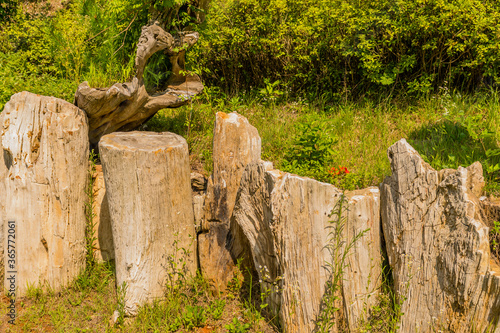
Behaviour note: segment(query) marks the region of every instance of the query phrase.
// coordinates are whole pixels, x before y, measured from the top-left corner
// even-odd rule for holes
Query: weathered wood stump
[[[194,222],[190,176],[190,168],[187,143],[184,138],[172,133],[130,132],[128,133],[118,132],[104,136],[99,145],[110,212],[115,252],[117,286],[121,286],[126,282],[125,310],[127,315],[136,315],[139,306],[163,296],[169,283],[183,275],[195,274],[197,266]]]
[[[478,196],[484,184],[482,166],[477,162],[466,168],[435,170],[421,158],[417,151],[403,139],[388,148],[388,156],[391,163],[392,175],[386,178],[381,187],[381,217],[388,258],[392,269],[395,292],[402,303],[401,332],[433,332],[437,329],[452,332],[491,331],[500,332],[500,269],[491,258],[488,235],[488,228],[482,221]]]
[[[230,235],[230,220],[241,178],[247,164],[260,161],[261,149],[261,141],[257,129],[250,124],[246,118],[234,112],[229,114],[217,112],[214,128],[213,151],[214,171],[208,182],[207,195],[205,199],[205,212],[200,233],[198,237],[199,245],[200,268],[204,276],[220,290],[224,290],[232,277],[236,259],[231,247],[242,245],[231,243],[245,241],[239,238],[237,229]]]
[[[248,240],[255,266],[258,271],[262,290],[269,291],[267,302],[274,315],[279,316],[284,332],[319,332],[321,316],[334,324],[334,331],[343,331],[342,322],[339,315],[343,313],[349,330],[356,331],[358,320],[363,314],[363,308],[367,309],[376,304],[378,283],[381,267],[379,213],[379,192],[376,187],[347,193],[346,198],[349,210],[342,213],[346,218],[343,232],[339,234],[332,233],[335,218],[329,216],[336,208],[342,192],[333,185],[275,170],[263,162],[248,164],[242,176],[231,220],[231,231],[235,223],[240,226]],[[334,270],[343,274],[334,295],[340,297],[334,306],[343,310],[335,314],[327,313],[325,303],[331,295]],[[337,254],[342,255],[346,245],[353,241],[354,235],[366,231],[348,252],[344,268],[329,249],[338,240],[341,245]]]
[[[5,256],[6,263],[15,263],[6,269],[6,278],[11,275],[9,271],[17,271],[16,283],[18,288],[18,296],[25,294],[28,285],[47,284],[56,291],[73,280],[84,267],[85,261],[85,207],[89,149],[87,120],[84,112],[73,105],[57,98],[40,96],[25,91],[12,96],[11,100],[7,103],[0,117],[2,154],[0,154],[0,191],[2,199],[0,203],[0,220],[3,225],[3,235],[15,233],[15,238],[4,241],[4,250],[15,248],[15,258]],[[14,231],[6,224],[10,220],[15,221]]]

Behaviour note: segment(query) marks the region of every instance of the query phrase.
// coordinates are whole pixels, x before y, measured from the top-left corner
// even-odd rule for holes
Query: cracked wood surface
[[[196,248],[188,147],[185,139],[173,133],[133,132],[118,132],[105,135],[99,144],[113,237],[117,285],[127,284],[125,299],[125,311],[127,315],[136,315],[141,306],[164,296],[165,286],[169,285],[182,276],[194,276],[197,268]]]
[[[68,102],[52,97],[47,97],[25,92],[21,92],[12,96],[0,116],[0,139],[3,152],[0,156],[0,192],[3,198],[0,202],[0,220],[3,225],[3,235],[7,234],[8,226],[6,222],[10,220],[16,220],[15,237],[16,261],[18,296],[25,295],[28,285],[48,284],[53,290],[58,291],[75,279],[85,265],[85,207],[89,149],[87,120],[84,112]]]
[[[469,332],[473,323],[476,331],[483,331],[488,325],[497,326],[500,312],[500,271],[490,258],[488,229],[481,219],[478,196],[484,183],[481,164],[477,162],[466,168],[460,167],[456,170],[448,169],[437,171],[430,167],[403,138],[388,149],[388,156],[391,162],[392,175],[386,178],[381,186],[382,192],[381,212],[383,229],[389,262],[393,272],[395,290],[402,304],[401,332],[432,332],[443,329],[455,332]]]

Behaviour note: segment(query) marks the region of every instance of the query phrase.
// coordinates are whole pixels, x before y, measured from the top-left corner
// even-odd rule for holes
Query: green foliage
[[[425,94],[434,91],[447,80],[451,86],[463,89],[474,89],[482,83],[495,84],[500,80],[498,47],[500,26],[500,13],[498,1],[490,0],[368,1],[361,2],[353,0],[288,1],[284,0],[214,0],[205,24],[196,57],[208,83],[222,86],[226,92],[233,93],[247,89],[266,86],[265,79],[272,83],[279,79],[295,92],[306,93],[331,100],[368,92],[376,93],[380,92],[391,93],[396,89],[398,93]]]
[[[226,305],[226,301],[223,299],[217,299],[210,303],[208,311],[211,315],[211,317],[215,320],[219,320],[222,316]]]
[[[498,124],[494,118],[484,114],[480,109],[483,104],[497,105],[494,93],[491,101],[477,100],[475,105],[468,105],[460,94],[451,95],[443,88],[443,92],[435,98],[436,109],[442,112],[441,119],[431,124],[427,124],[409,134],[410,143],[432,167],[436,169],[466,167],[477,161],[481,162],[485,178],[488,183],[495,184],[500,181],[500,148],[498,144]]]
[[[28,18],[21,10],[17,10],[12,24],[7,25],[1,35],[2,42],[0,48],[0,53],[15,53],[15,60],[17,68],[11,67],[10,70],[15,69],[23,74],[27,73],[32,74],[49,74],[53,75],[58,74],[58,69],[55,63],[55,56],[51,49],[51,44],[56,42],[50,39],[50,31],[47,18],[41,17]]]
[[[283,95],[283,91],[279,90],[280,81],[278,80],[272,83],[271,83],[269,79],[265,78],[264,81],[265,87],[259,91],[259,95],[260,95],[264,104],[268,104],[271,103],[273,104],[278,101],[281,96]]]
[[[184,327],[189,330],[198,327],[203,327],[207,319],[206,316],[206,311],[203,307],[196,305],[193,306],[187,305],[182,315],[182,319]]]
[[[71,102],[74,97],[74,92],[78,84],[67,79],[44,73],[30,73],[24,66],[22,57],[18,57],[15,53],[4,53],[0,52],[0,78],[2,81],[2,89],[0,89],[0,109],[1,111],[12,95],[21,91],[28,91],[42,95],[58,97]]]
[[[195,11],[194,7],[183,0],[164,1],[160,0],[139,1],[107,0],[82,0],[67,2],[62,9],[48,13],[46,8],[33,15],[29,14],[17,5],[18,1],[7,1],[0,3],[0,23],[5,15],[6,22],[0,29],[0,78],[4,83],[0,93],[0,110],[12,94],[24,90],[63,98],[71,102],[77,86],[86,79],[91,86],[99,87],[109,86],[117,82],[124,82],[133,75],[136,46],[141,32],[141,27],[149,21],[151,8],[156,7],[160,11],[175,7],[176,16],[170,19],[175,20],[184,13]],[[167,56],[160,54],[153,57],[146,68],[145,81],[150,90],[154,90],[160,81],[164,83],[171,67]],[[176,22],[177,27],[182,23]]]
[[[379,284],[374,286],[374,290],[378,289],[376,305],[370,307],[364,302],[363,314],[359,317],[358,330],[361,333],[369,332],[394,333],[398,332],[401,318],[403,316],[402,307],[403,303],[407,300],[407,295],[396,295],[394,288],[394,281],[392,275],[392,270],[389,265],[388,258],[384,254],[382,265],[382,279]],[[410,279],[404,281],[407,292]]]
[[[331,147],[338,140],[332,134],[326,119],[314,114],[304,116],[303,121],[296,123],[296,135],[293,137],[291,146],[287,150],[281,166],[283,170],[289,172],[304,176],[315,178],[319,180],[326,180],[328,177],[328,171],[326,165],[330,157],[334,152]]]
[[[19,4],[19,0],[0,0],[0,23],[2,23],[7,22],[11,20]],[[0,30],[1,32],[1,27]]]
[[[118,286],[116,290],[117,296],[117,306],[118,316],[117,320],[115,324],[117,326],[123,326],[124,322],[125,312],[125,300],[127,288],[127,286],[126,282],[124,282],[119,286]]]
[[[490,248],[492,255],[496,258],[500,258],[500,222],[498,221],[493,221],[493,226],[491,227],[489,232]]]
[[[247,323],[243,323],[239,320],[237,318],[233,318],[231,323],[225,325],[225,329],[228,330],[229,333],[243,333],[248,331],[251,327],[251,325]]]

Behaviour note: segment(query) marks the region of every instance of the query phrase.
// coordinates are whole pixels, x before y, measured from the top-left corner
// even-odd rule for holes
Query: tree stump
[[[194,274],[197,268],[194,220],[190,179],[190,168],[187,143],[184,138],[172,133],[131,132],[127,133],[119,132],[104,136],[99,144],[110,213],[115,253],[117,286],[126,284],[125,303],[125,311],[127,315],[134,316],[141,305],[164,296],[167,286],[190,274]]]
[[[342,233],[337,233],[340,229],[335,229],[336,216],[329,215],[337,211],[342,192],[333,185],[276,170],[262,162],[248,164],[242,176],[231,220],[231,231],[235,224],[239,225],[248,241],[254,263],[259,275],[261,290],[267,291],[265,303],[269,305],[270,313],[278,316],[284,332],[320,332],[322,319],[335,324],[329,332],[358,331],[358,321],[377,301],[377,281],[381,268],[379,214],[379,191],[375,187],[347,193],[343,214],[346,219],[343,223]],[[342,266],[341,258],[355,235],[370,228],[346,253],[346,260]],[[332,285],[335,272],[342,276],[337,286]],[[329,311],[327,305],[337,307],[341,312]],[[336,252],[334,246],[339,246]]]
[[[19,296],[25,294],[28,285],[36,286],[40,283],[47,283],[53,290],[58,290],[73,280],[84,267],[85,261],[85,208],[89,150],[87,120],[84,112],[73,105],[57,98],[41,96],[26,92],[14,94],[6,105],[0,117],[1,134],[0,139],[3,152],[0,156],[0,191],[2,199],[0,203],[0,220],[3,225],[3,235],[16,235],[5,239],[3,249],[15,250],[16,255],[9,257],[5,254],[6,278],[10,277],[13,270],[17,272],[16,282]],[[9,221],[16,221],[12,225]]]
[[[388,157],[391,163],[392,175],[384,180],[381,186],[381,218],[388,259],[394,280],[394,290],[401,303],[402,316],[399,324],[401,332],[433,332],[438,328],[443,331],[456,332],[499,332],[498,324],[500,320],[500,268],[491,257],[488,230],[481,217],[481,205],[478,197],[484,185],[482,166],[477,162],[466,168],[434,170],[404,138],[388,148]]]
[[[256,128],[249,124],[247,119],[235,112],[228,114],[218,111],[214,127],[213,152],[213,173],[208,182],[207,193],[205,201],[205,213],[198,239],[200,266],[203,276],[220,290],[225,290],[227,284],[233,276],[233,272],[236,265],[236,256],[244,256],[245,250],[249,250],[244,238],[237,225],[234,230],[230,230],[230,222],[240,183],[241,178],[247,164],[260,161],[261,151],[261,139]]]

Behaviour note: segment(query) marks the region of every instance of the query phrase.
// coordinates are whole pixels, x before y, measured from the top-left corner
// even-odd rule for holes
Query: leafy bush
[[[152,7],[162,12],[174,8],[176,13],[188,12],[180,6],[187,4],[188,0],[172,0],[168,1],[154,0],[141,1],[137,0],[128,1],[120,0],[78,0],[63,3],[62,9],[48,13],[41,1],[40,12],[30,13],[20,5],[18,1],[8,1],[4,4],[0,4],[0,12],[8,9],[8,17],[0,15],[0,22],[6,21],[0,29],[0,77],[2,81],[11,80],[0,94],[0,107],[4,105],[11,95],[22,90],[29,90],[36,93],[42,93],[71,100],[78,84],[85,80],[92,86],[108,86],[116,82],[124,82],[133,75],[135,51],[142,27],[150,19]],[[146,69],[145,82],[153,82],[159,72],[168,71],[169,60],[161,56],[152,60]],[[71,83],[71,94],[60,94],[58,88],[45,89],[37,84],[41,76],[43,81],[64,80]],[[181,26],[182,22],[189,23],[188,18],[181,22],[174,20],[169,23],[177,28]]]
[[[326,120],[312,113],[312,115],[305,116],[303,122],[296,122],[296,134],[292,141],[292,145],[288,147],[283,161],[281,167],[284,171],[321,180],[327,180],[329,175],[327,167],[327,163],[334,152],[331,147],[338,139],[330,133]]]
[[[15,12],[18,5],[18,0],[2,0],[0,3],[0,23],[7,22],[10,20]]]
[[[234,93],[242,90],[265,86],[264,79],[274,82],[280,80],[295,92],[306,92],[316,97],[334,99],[341,96],[369,92],[387,92],[400,91],[415,94],[425,94],[435,90],[446,81],[450,86],[462,89],[473,89],[482,83],[495,85],[500,81],[499,71],[500,57],[498,53],[500,24],[500,3],[492,0],[435,0],[403,1],[373,0],[361,2],[352,0],[299,0],[295,1],[277,0],[214,0],[205,25],[201,30],[202,34],[196,57],[201,70],[209,83],[222,86],[227,92]]]

